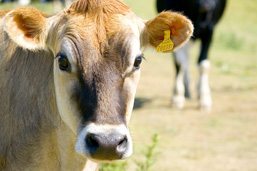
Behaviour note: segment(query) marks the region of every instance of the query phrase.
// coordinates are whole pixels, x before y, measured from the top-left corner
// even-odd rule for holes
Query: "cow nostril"
[[[99,148],[99,144],[97,140],[97,138],[95,134],[88,134],[86,138],[86,143],[88,147],[90,150],[90,152],[94,152],[98,150]]]
[[[123,136],[125,137],[121,140],[120,141],[117,146],[117,152],[122,153],[127,149],[127,145],[128,141],[127,136]]]

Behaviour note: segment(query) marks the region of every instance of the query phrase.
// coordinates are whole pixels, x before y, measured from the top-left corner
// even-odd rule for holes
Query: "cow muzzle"
[[[91,124],[82,129],[82,130],[79,134],[77,139],[76,146],[76,151],[86,156],[87,157],[99,162],[104,161],[109,161],[127,158],[128,157],[132,154],[132,142],[128,129],[123,125],[113,126],[115,125],[99,125]]]

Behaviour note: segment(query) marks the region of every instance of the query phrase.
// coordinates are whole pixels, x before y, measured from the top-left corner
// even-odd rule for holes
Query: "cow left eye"
[[[137,69],[141,68],[140,67],[141,62],[142,64],[142,59],[145,57],[142,56],[140,56],[136,58],[134,63],[134,67]]]
[[[70,65],[66,55],[60,53],[58,54],[57,55],[59,66],[59,68],[64,71],[69,71],[70,69]]]

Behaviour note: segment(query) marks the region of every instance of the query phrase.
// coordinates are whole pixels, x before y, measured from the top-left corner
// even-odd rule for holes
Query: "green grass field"
[[[155,50],[147,50],[144,52],[146,59],[141,68],[141,79],[137,91],[136,104],[130,124],[130,128],[134,142],[134,154],[127,162],[126,170],[131,171],[136,170],[137,166],[135,161],[144,161],[145,157],[144,152],[152,142],[151,138],[156,132],[159,136],[159,142],[155,150],[159,153],[154,164],[149,170],[157,171],[257,171],[257,0],[228,0],[227,8],[224,16],[216,29],[214,39],[213,45],[210,52],[211,69],[210,74],[210,82],[213,100],[213,108],[211,112],[203,112],[198,109],[197,95],[196,93],[198,74],[198,69],[196,65],[196,61],[199,50],[199,42],[195,42],[191,49],[191,87],[193,94],[192,100],[186,102],[185,108],[181,110],[174,109],[171,105],[172,89],[174,81],[174,68],[171,54],[160,54],[155,52]],[[125,0],[136,14],[145,19],[150,19],[156,15],[155,4],[155,0]],[[32,5],[49,13],[53,8],[52,4],[40,6],[37,2]],[[0,5],[0,9],[10,8],[10,5]]]

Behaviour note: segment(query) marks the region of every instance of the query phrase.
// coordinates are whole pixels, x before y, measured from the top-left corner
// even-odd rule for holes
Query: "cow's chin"
[[[124,160],[128,158],[125,158],[121,159],[109,160],[102,160],[91,158],[89,158],[85,157],[88,159],[92,161],[93,162],[101,164],[102,163],[112,163],[118,160]],[[129,155],[128,157],[130,157]]]
[[[124,159],[130,157],[133,151],[133,146],[131,137],[127,128],[123,125],[103,125],[89,124],[80,131],[78,135],[75,147],[76,152],[95,162],[99,163],[104,162],[111,162],[115,160],[119,160]]]

